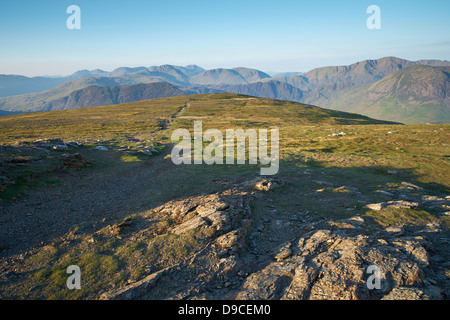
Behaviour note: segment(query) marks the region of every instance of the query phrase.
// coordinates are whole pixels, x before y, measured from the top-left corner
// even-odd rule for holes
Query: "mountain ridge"
[[[450,67],[435,67],[427,65],[416,65],[401,70],[386,77],[374,83],[355,87],[348,90],[341,95],[328,101],[326,106],[332,109],[359,113],[364,112],[365,115],[382,119],[396,121],[402,120],[402,122],[411,123],[445,123],[450,122],[450,97],[447,93],[450,89]]]
[[[165,82],[175,86],[188,94],[213,93],[223,92],[240,93],[260,97],[295,101],[340,110],[358,110],[361,114],[374,116],[369,102],[374,97],[374,92],[364,92],[369,86],[391,75],[414,66],[426,66],[432,68],[446,67],[450,66],[450,61],[432,60],[424,60],[412,61],[395,57],[385,57],[380,59],[360,61],[349,65],[317,68],[305,73],[291,75],[286,73],[279,77],[273,77],[259,70],[241,67],[228,69],[222,68],[206,70],[196,65],[189,65],[184,67],[167,64],[159,66],[145,67],[121,67],[109,72],[97,69],[91,71],[87,70],[81,70],[64,79],[74,79],[45,90],[28,94],[4,97],[0,97],[0,109],[7,111],[16,111],[24,112],[48,110],[50,104],[59,99],[63,99],[75,91],[92,86],[111,87],[124,86],[145,83]],[[432,122],[439,121],[450,121],[446,115],[449,107],[446,99],[438,103],[435,101],[415,117],[405,115],[407,122],[415,123],[427,119]],[[390,117],[387,111],[382,114],[383,119],[388,120],[400,121],[398,108],[408,110],[413,108],[406,101],[392,104],[392,112],[398,115]],[[363,99],[365,102],[364,107],[353,107],[352,99],[355,99],[355,91],[361,96],[365,94],[372,98]],[[433,87],[433,79],[429,77],[421,79]],[[57,84],[61,79],[56,78],[48,81]],[[447,86],[441,83],[441,90],[447,91]],[[415,103],[421,99],[412,99],[409,103]],[[427,112],[436,115],[432,116],[425,116]],[[433,107],[442,111],[434,112]],[[393,95],[389,95],[391,99],[397,99]],[[414,72],[416,77],[420,76]],[[3,88],[3,92],[8,89]]]

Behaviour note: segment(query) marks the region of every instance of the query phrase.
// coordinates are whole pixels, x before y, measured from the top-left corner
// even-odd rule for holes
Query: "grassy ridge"
[[[280,139],[281,155],[282,159],[311,158],[341,166],[343,162],[350,166],[369,165],[382,165],[397,168],[409,168],[417,172],[426,181],[434,181],[448,186],[449,125],[399,125],[390,122],[374,120],[360,115],[324,109],[297,103],[222,93],[223,94],[182,96],[137,102],[120,105],[51,112],[15,115],[0,118],[0,144],[13,144],[20,140],[30,141],[42,138],[54,137],[69,140],[102,139],[118,146],[124,138],[132,136],[144,139],[152,138],[164,144],[170,143],[171,131],[178,128],[185,128],[193,131],[193,120],[203,120],[203,131],[213,127],[221,130],[237,128],[280,128]],[[191,106],[175,119],[172,118],[187,101]],[[171,130],[160,130],[171,120]],[[345,136],[332,136],[343,131]]]
[[[160,129],[160,119],[167,119],[184,104],[185,98],[173,99],[160,99],[149,101],[136,102],[132,104],[87,108],[72,110],[23,114],[16,116],[0,117],[0,141],[4,144],[10,144],[20,140],[30,141],[41,138],[52,137],[59,137],[65,140],[90,139],[101,139],[105,140],[118,139],[125,136],[151,132]]]

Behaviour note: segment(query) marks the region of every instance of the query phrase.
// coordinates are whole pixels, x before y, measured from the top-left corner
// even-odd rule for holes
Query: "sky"
[[[1,0],[0,5],[0,74],[17,74],[29,76],[48,75],[68,75],[83,69],[99,69],[110,71],[123,66],[132,67],[168,64],[179,65],[196,64],[206,69],[241,67],[255,68],[267,72],[304,72],[319,67],[333,65],[347,65],[362,60],[393,56],[410,60],[431,59],[450,60],[450,1],[444,0],[368,0],[308,0],[222,0],[142,1],[132,0],[52,0]],[[77,5],[81,12],[81,30],[70,30],[65,22],[72,15],[67,13],[69,5]],[[380,19],[381,29],[368,29],[366,22],[371,15],[366,12],[369,5],[377,5],[380,9]]]

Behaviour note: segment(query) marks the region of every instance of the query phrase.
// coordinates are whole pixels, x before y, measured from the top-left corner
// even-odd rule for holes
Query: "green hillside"
[[[340,96],[336,96],[328,102],[327,107],[338,110],[361,113],[379,119],[397,121],[401,121],[405,123],[446,123],[450,122],[450,100],[447,95],[450,86],[449,67],[412,66],[392,74],[373,84],[354,87],[348,90]]]

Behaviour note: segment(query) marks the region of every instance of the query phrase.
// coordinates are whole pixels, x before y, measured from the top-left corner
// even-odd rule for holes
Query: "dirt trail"
[[[169,159],[163,159],[165,154],[152,158],[140,165],[105,175],[97,175],[69,177],[63,177],[65,186],[50,186],[45,189],[29,191],[26,198],[7,205],[0,206],[0,258],[16,254],[29,248],[37,246],[63,235],[73,229],[75,225],[83,224],[88,225],[92,228],[100,228],[134,213],[149,209],[154,206],[161,204],[157,199],[161,199],[161,181],[164,181],[164,173],[175,166]],[[159,131],[170,130],[173,121],[190,105],[187,103],[167,120]]]
[[[172,115],[172,119],[176,119],[178,117],[183,113],[185,109],[190,107],[190,105],[187,101],[184,106],[179,109],[176,113]]]

